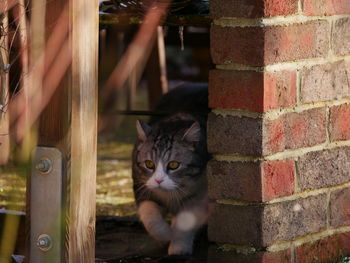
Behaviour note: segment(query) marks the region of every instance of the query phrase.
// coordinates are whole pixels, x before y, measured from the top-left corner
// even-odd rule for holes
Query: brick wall
[[[343,254],[350,254],[350,0],[210,0],[211,14],[214,20],[211,30],[211,54],[217,69],[211,71],[209,81],[209,104],[213,109],[208,122],[208,147],[214,158],[208,165],[209,196],[211,200],[211,211],[208,230],[210,240],[215,243],[209,252],[209,262],[228,263],[232,262],[297,263],[326,262]]]

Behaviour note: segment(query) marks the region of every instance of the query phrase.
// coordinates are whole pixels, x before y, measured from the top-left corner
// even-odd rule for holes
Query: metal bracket
[[[40,262],[61,263],[62,225],[62,154],[57,148],[45,147],[37,147],[33,155],[32,164],[32,170],[30,188],[30,227],[31,231],[30,254],[30,262]]]

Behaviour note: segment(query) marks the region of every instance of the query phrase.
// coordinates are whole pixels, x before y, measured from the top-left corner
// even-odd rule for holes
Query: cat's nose
[[[160,184],[165,180],[161,179],[155,179],[155,181],[159,184]]]

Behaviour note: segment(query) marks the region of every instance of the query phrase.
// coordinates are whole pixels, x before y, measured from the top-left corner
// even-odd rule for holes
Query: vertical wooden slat
[[[97,117],[98,49],[98,1],[84,0],[73,0],[72,5],[72,76],[71,149],[70,172],[67,188],[68,189],[67,212],[67,223],[66,244],[68,252],[66,256],[66,262],[94,262],[95,253],[95,233],[96,171]]]
[[[57,147],[62,153],[63,163],[63,224],[62,229],[65,240],[62,246],[63,262],[94,262],[95,248],[95,207],[96,173],[97,115],[97,83],[98,51],[98,1],[84,0],[46,0],[46,35],[50,33],[65,5],[69,3],[69,25],[70,31],[69,44],[72,63],[51,100],[41,115],[39,133],[39,146]]]

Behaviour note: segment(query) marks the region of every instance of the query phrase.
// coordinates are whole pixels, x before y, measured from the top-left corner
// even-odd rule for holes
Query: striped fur
[[[209,157],[206,146],[206,115],[194,114],[189,109],[183,110],[179,107],[170,116],[151,121],[149,125],[140,121],[137,125],[139,139],[135,145],[133,153],[133,177],[135,198],[139,208],[138,213],[147,231],[155,238],[162,241],[170,241],[168,254],[191,254],[193,238],[198,228],[206,223],[207,211],[207,193],[206,164]],[[207,93],[207,89],[200,89],[202,96],[196,96],[201,99],[201,105],[205,105],[206,109],[196,108],[196,101],[189,95],[188,90],[182,101],[186,105],[186,99],[191,98],[193,107],[198,111],[207,112],[207,106],[202,99]],[[178,101],[180,94],[176,90],[166,96],[167,102],[162,101],[163,105],[167,105],[171,108],[171,97],[175,96]],[[164,216],[172,216],[171,226],[165,221]],[[171,168],[171,162],[175,162],[175,169]],[[195,89],[198,95],[199,90]]]

